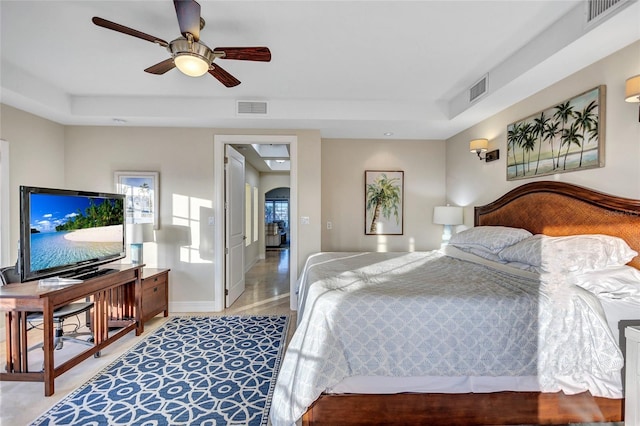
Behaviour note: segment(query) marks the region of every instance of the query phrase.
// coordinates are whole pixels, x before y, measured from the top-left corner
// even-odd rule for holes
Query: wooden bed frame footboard
[[[484,425],[563,424],[585,422],[622,422],[624,409],[623,400],[617,399],[596,398],[587,393],[568,395],[561,393],[515,392],[498,392],[485,394],[476,393],[466,394],[419,394],[415,393],[380,395],[350,394],[333,395],[324,394],[311,406],[302,418],[302,425],[307,426],[406,425],[463,425],[467,426]]]
[[[302,423],[307,426],[332,425],[446,425],[563,424],[579,422],[619,422],[624,420],[624,399],[595,398],[588,392],[576,395],[566,395],[562,393],[516,392],[496,392],[492,393],[442,394],[427,394],[409,393],[388,395],[368,394],[322,395],[303,416]],[[640,252],[640,201],[613,196],[570,184],[549,181],[529,183],[514,189],[492,203],[475,208],[475,225],[498,225],[524,228],[532,232],[554,236],[598,233],[622,237],[633,250]],[[628,264],[640,269],[640,255]]]

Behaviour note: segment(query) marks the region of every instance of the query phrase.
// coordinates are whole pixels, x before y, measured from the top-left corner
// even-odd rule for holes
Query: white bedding
[[[275,389],[270,419],[275,426],[293,424],[322,392],[362,392],[361,385],[376,393],[381,382],[386,392],[404,392],[410,390],[426,392],[487,392],[505,390],[535,390],[574,393],[590,390],[593,395],[621,398],[620,369],[624,361],[600,304],[594,295],[568,282],[564,277],[534,274],[491,262],[492,266],[477,264],[474,256],[466,260],[454,259],[439,252],[420,253],[320,253],[309,258],[300,280],[298,327],[288,348]],[[508,302],[495,301],[497,307],[509,306],[517,300],[530,298],[536,312],[531,323],[522,322],[519,327],[536,327],[539,333],[532,348],[534,361],[533,366],[519,354],[508,354],[516,359],[514,371],[497,371],[491,342],[497,337],[486,338],[487,322],[480,330],[467,333],[465,345],[474,356],[487,348],[489,352],[481,357],[484,364],[470,366],[487,370],[478,375],[466,372],[462,375],[434,373],[458,366],[440,363],[441,354],[434,354],[432,361],[424,362],[433,347],[433,325],[424,328],[431,313],[422,311],[415,301],[433,292],[444,291],[461,283],[483,289],[494,281],[499,283],[497,292],[507,294]],[[522,333],[521,341],[530,346],[529,333]],[[462,298],[451,304],[451,308],[466,301]],[[456,336],[470,330],[457,328]],[[356,314],[363,306],[370,306],[369,310]],[[522,296],[512,293],[513,289],[522,290]],[[453,318],[461,318],[459,312],[451,312]],[[378,314],[384,311],[388,315],[381,320]],[[400,330],[401,324],[409,324],[409,329]],[[397,292],[396,302],[388,297]],[[441,341],[452,337],[443,333]],[[381,302],[375,302],[376,292]]]

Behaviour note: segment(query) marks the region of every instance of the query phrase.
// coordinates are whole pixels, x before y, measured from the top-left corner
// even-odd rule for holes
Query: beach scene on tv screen
[[[123,249],[123,200],[77,196],[41,194],[31,194],[30,207],[31,251],[30,261],[32,272],[95,259],[99,259],[119,254]]]

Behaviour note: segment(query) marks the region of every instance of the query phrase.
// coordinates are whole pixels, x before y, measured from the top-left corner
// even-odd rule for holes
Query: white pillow
[[[619,266],[596,271],[590,271],[587,273],[576,275],[576,284],[589,291],[597,295],[614,299],[623,299],[629,297],[640,298],[640,271],[630,266]]]
[[[535,235],[502,250],[498,255],[503,261],[524,263],[539,268],[540,272],[573,272],[577,273],[604,269],[610,267],[623,266],[639,254],[630,248],[623,239],[606,235],[590,234],[559,237],[551,237],[543,235]]]
[[[498,254],[501,250],[533,235],[528,231],[523,229],[499,226],[478,226],[453,235],[448,243],[462,250],[470,252],[473,249],[480,252],[487,251],[494,254]]]

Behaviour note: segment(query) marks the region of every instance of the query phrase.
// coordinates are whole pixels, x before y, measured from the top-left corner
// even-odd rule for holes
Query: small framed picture
[[[403,191],[404,171],[365,171],[365,235],[403,235],[403,204],[404,200]]]
[[[114,173],[115,181],[115,187],[117,193],[125,194],[125,211],[127,224],[149,223],[153,224],[154,229],[159,229],[159,172],[118,171]]]

